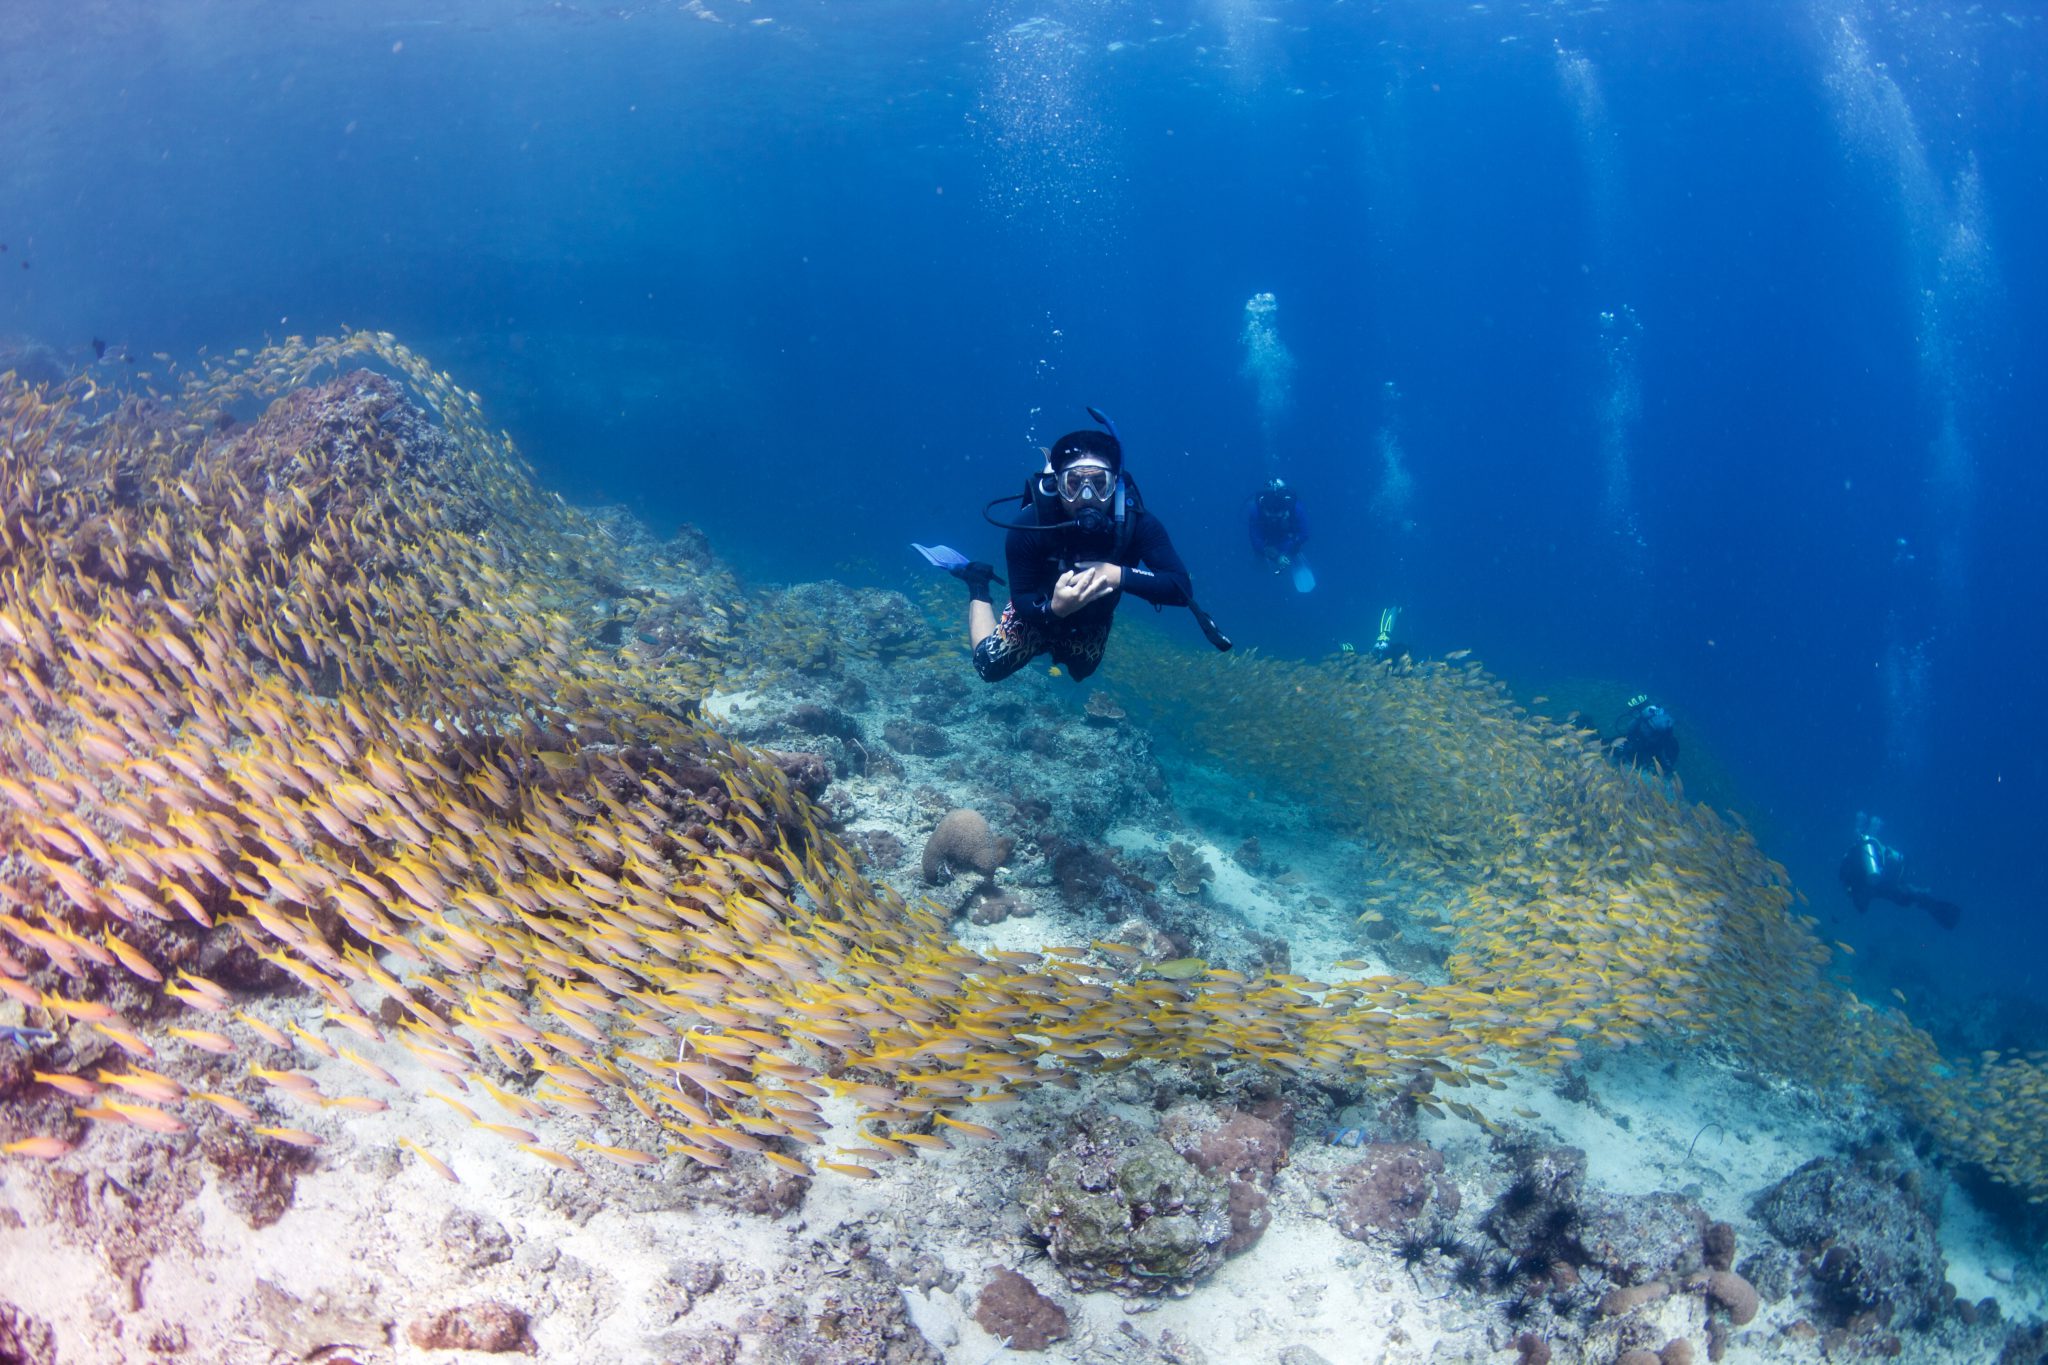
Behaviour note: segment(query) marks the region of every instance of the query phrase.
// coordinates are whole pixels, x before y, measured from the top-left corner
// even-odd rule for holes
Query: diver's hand
[[[1100,563],[1088,563],[1062,574],[1056,582],[1049,607],[1055,616],[1063,617],[1117,591],[1122,585],[1122,566]]]
[[[1077,566],[1079,573],[1093,577],[1084,593],[1084,604],[1121,590],[1125,570],[1120,565],[1103,562],[1084,562]]]
[[[1085,576],[1079,572],[1069,571],[1061,574],[1055,583],[1048,607],[1053,616],[1064,618],[1085,605],[1081,594]]]

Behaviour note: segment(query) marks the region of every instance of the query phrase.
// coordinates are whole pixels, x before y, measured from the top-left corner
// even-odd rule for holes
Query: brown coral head
[[[1007,859],[1013,847],[1013,840],[995,836],[985,818],[973,809],[959,808],[947,813],[929,837],[922,854],[922,871],[925,882],[935,885],[947,882],[956,871],[973,870],[985,876],[992,875]]]

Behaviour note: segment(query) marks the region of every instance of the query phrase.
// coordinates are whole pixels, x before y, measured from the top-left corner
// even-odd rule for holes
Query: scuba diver
[[[1301,553],[1309,534],[1306,521],[1297,496],[1281,478],[1274,478],[1247,503],[1247,526],[1253,552],[1273,571],[1290,570],[1296,590],[1305,593],[1315,589],[1315,576]]]
[[[1410,653],[1404,642],[1396,640],[1394,633],[1401,608],[1390,606],[1383,609],[1380,615],[1376,636],[1370,652],[1376,660],[1391,661],[1402,659]]]
[[[1161,521],[1145,509],[1136,483],[1123,468],[1123,450],[1112,423],[1092,406],[1087,412],[1104,430],[1077,430],[1060,437],[1047,452],[1045,467],[1026,484],[1017,521],[999,521],[992,512],[1012,496],[996,497],[984,507],[984,518],[1006,531],[1009,600],[998,618],[988,589],[997,579],[992,565],[969,561],[946,547],[915,546],[929,561],[968,583],[969,634],[976,671],[987,682],[1001,681],[1044,653],[1078,681],[1099,667],[1118,603],[1127,592],[1156,606],[1187,606],[1214,648],[1227,651],[1232,645],[1193,598],[1189,577]]]
[[[1615,760],[1640,769],[1647,768],[1664,775],[1674,774],[1679,755],[1679,747],[1673,718],[1665,708],[1650,701],[1647,694],[1638,694],[1629,700],[1617,727],[1623,732],[1611,743],[1610,751]]]
[[[1396,639],[1394,633],[1401,609],[1394,606],[1384,607],[1379,616],[1376,636],[1366,656],[1374,662],[1395,662],[1406,658],[1410,652],[1406,643]],[[1346,642],[1340,645],[1340,652],[1344,654],[1354,654],[1358,652],[1352,643]]]
[[[1954,929],[1960,921],[1960,906],[1906,882],[1904,854],[1882,842],[1882,819],[1859,812],[1856,818],[1854,841],[1838,867],[1838,876],[1859,912],[1866,911],[1873,898],[1926,909],[1943,929]]]

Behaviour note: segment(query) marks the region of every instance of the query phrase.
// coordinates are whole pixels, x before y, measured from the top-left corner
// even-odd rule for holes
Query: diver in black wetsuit
[[[1126,592],[1159,607],[1188,606],[1214,646],[1226,650],[1231,644],[1194,602],[1188,574],[1161,521],[1144,509],[1135,485],[1124,471],[1121,445],[1112,427],[1105,431],[1078,430],[1061,437],[1048,451],[1046,466],[1029,484],[1018,520],[993,523],[1005,528],[1010,598],[998,619],[988,592],[993,566],[974,562],[949,570],[970,585],[970,638],[975,668],[985,682],[1006,679],[1039,655],[1048,654],[1076,680],[1086,677],[1100,665],[1118,602]],[[1108,428],[1108,421],[1090,408],[1091,415]]]
[[[1954,929],[1960,921],[1960,907],[1906,881],[1904,854],[1882,842],[1882,820],[1859,812],[1856,818],[1856,836],[1838,869],[1838,877],[1848,891],[1859,913],[1867,910],[1873,898],[1926,909],[1943,929]]]
[[[1297,496],[1282,479],[1274,478],[1248,502],[1246,513],[1247,529],[1253,551],[1263,563],[1275,569],[1291,567],[1308,539],[1306,518]]]
[[[1639,694],[1630,700],[1622,718],[1622,735],[1612,743],[1611,752],[1617,762],[1624,762],[1639,769],[1645,768],[1667,775],[1675,772],[1679,751],[1675,722],[1668,711],[1649,700],[1646,694]]]

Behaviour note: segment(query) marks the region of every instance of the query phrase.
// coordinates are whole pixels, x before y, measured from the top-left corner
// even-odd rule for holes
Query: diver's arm
[[[1174,548],[1162,522],[1146,512],[1137,526],[1133,546],[1138,565],[1123,567],[1121,586],[1123,590],[1157,606],[1186,606],[1192,601],[1191,584],[1186,568]]]
[[[1011,529],[1006,538],[1006,561],[1009,573],[1010,607],[1017,619],[1043,628],[1052,625],[1057,618],[1051,609],[1052,596],[1058,577],[1058,566],[1042,547],[1040,535],[1033,529]]]

